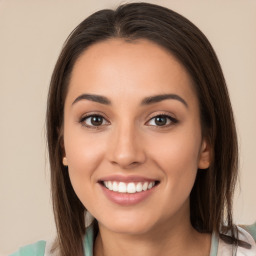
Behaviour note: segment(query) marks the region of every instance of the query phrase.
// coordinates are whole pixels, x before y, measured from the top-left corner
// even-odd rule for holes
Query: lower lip
[[[155,189],[155,187],[145,191],[134,193],[120,193],[107,189],[105,186],[101,185],[103,191],[107,198],[111,201],[117,204],[124,206],[128,206],[137,204],[143,201],[148,198]]]

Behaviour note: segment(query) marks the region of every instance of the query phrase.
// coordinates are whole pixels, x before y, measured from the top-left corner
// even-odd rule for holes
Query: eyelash
[[[158,117],[163,117],[169,119],[169,124],[165,125],[167,124],[160,126],[162,125],[150,125],[152,126],[156,126],[153,128],[161,129],[168,128],[170,126],[174,125],[179,122],[178,121],[177,119],[169,115],[162,113],[163,114],[158,114],[150,118],[150,120],[146,122],[148,123],[152,120],[156,119]],[[102,118],[109,124],[110,122],[106,120],[106,119],[103,115],[99,114],[89,114],[82,117],[79,122],[83,126],[90,129],[99,129],[106,125],[107,124],[103,125],[96,126],[90,125],[86,125],[85,122],[88,119],[94,117],[98,117]]]

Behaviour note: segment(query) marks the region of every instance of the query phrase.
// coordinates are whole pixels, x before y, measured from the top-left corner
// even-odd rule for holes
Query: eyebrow
[[[100,103],[106,105],[111,105],[111,102],[107,97],[93,94],[83,94],[79,96],[74,100],[75,101],[71,104],[73,105],[77,102],[81,100],[87,100]]]
[[[187,103],[183,98],[176,94],[163,94],[159,95],[156,95],[147,97],[142,100],[141,104],[142,106],[147,105],[149,105],[160,102],[164,100],[169,99],[180,101],[182,103],[188,108],[188,104]],[[87,100],[99,103],[106,105],[111,105],[111,102],[107,97],[93,94],[82,94],[76,98],[73,102],[72,105],[73,105],[79,101],[83,100]]]
[[[151,104],[160,102],[167,99],[177,100],[184,104],[188,109],[188,105],[187,103],[183,98],[176,94],[160,94],[162,95],[158,95],[147,97],[142,101],[141,105],[149,105]]]

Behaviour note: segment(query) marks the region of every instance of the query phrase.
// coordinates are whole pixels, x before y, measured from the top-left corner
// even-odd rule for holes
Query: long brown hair
[[[103,10],[96,12],[80,23],[70,35],[64,45],[54,69],[49,89],[47,115],[47,133],[50,165],[51,169],[51,182],[53,206],[58,235],[58,246],[61,256],[76,255],[83,255],[83,238],[85,231],[84,213],[87,211],[76,195],[71,184],[68,173],[62,163],[63,151],[63,118],[64,104],[73,67],[78,57],[92,44],[111,38],[123,38],[126,42],[142,38],[147,39],[163,47],[173,54],[187,70],[192,78],[199,102],[203,135],[208,139],[212,149],[211,164],[208,170],[198,170],[197,177],[190,196],[190,206],[191,222],[196,231],[208,233],[215,232],[228,242],[232,243],[236,242],[232,216],[232,199],[237,178],[238,162],[238,151],[236,131],[229,97],[224,77],[216,55],[210,43],[201,31],[187,19],[173,11],[163,7],[147,3],[133,3],[121,5],[115,10]],[[231,231],[231,240],[227,239],[225,235],[227,231]]]

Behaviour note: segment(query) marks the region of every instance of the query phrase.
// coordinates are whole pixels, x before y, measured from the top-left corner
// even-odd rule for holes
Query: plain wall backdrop
[[[106,0],[6,0],[0,1],[0,172],[0,254],[5,255],[18,249],[19,246],[54,236],[55,230],[51,205],[49,179],[49,171],[45,138],[45,115],[47,94],[51,73],[64,41],[72,30],[84,19],[90,14],[100,9],[116,7],[126,1]],[[235,222],[241,224],[250,224],[256,220],[256,163],[255,159],[256,131],[256,1],[244,0],[209,1],[201,0],[167,0],[163,1],[144,1],[162,5],[174,10],[188,18],[202,30],[211,42],[220,60],[228,86],[236,120],[240,147],[240,191],[238,186],[234,203],[234,214]]]

